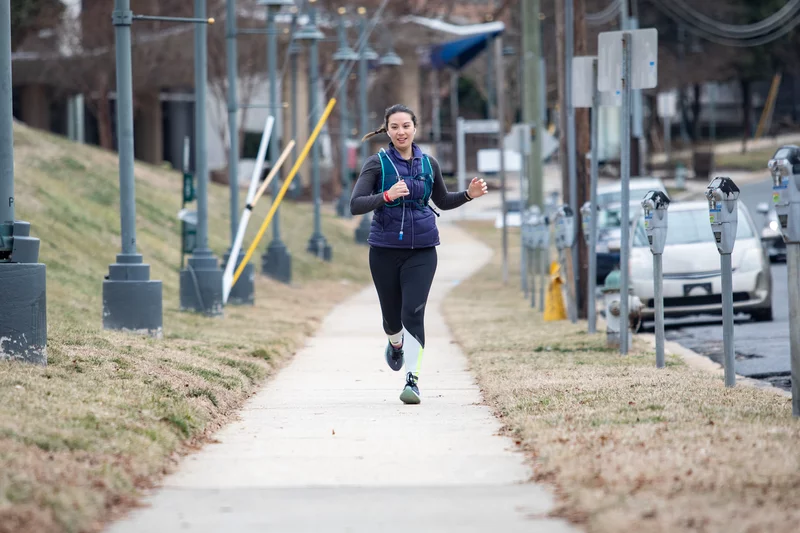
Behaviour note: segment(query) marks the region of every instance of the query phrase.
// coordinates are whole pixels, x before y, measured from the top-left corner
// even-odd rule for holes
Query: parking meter
[[[522,212],[522,240],[523,244],[526,248],[533,249],[537,248],[537,227],[541,216],[541,212],[538,206],[533,206]]]
[[[591,216],[592,218],[591,202],[586,202],[581,208],[581,222],[582,230],[586,244],[588,245],[590,244]],[[599,212],[599,206],[595,209],[595,213]]]
[[[670,201],[668,197],[663,191],[651,190],[645,196],[641,203],[644,213],[644,225],[652,253],[655,254],[663,254],[667,236],[667,212]]]
[[[722,177],[716,177],[708,186],[705,194],[709,204],[709,217],[717,248],[721,254],[731,254],[733,250],[737,231],[738,219],[737,202],[740,190],[730,178]]]
[[[773,201],[783,237],[786,243],[800,243],[800,177],[800,147],[793,145],[788,145],[780,148],[767,164],[773,178]]]
[[[560,250],[573,247],[574,239],[574,219],[573,212],[569,205],[566,204],[559,207],[555,214],[555,242],[556,248]]]

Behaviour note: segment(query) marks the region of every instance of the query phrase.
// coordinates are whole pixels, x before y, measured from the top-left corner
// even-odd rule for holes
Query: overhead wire
[[[622,0],[612,0],[614,1],[601,11],[594,13],[586,13],[585,18],[588,25],[595,26],[603,25],[615,19],[619,13],[622,6]]]
[[[773,33],[753,39],[744,39],[724,38],[710,32],[698,26],[692,15],[688,15],[668,2],[661,3],[659,0],[650,0],[653,5],[668,17],[684,25],[688,31],[710,42],[713,42],[721,45],[735,47],[752,47],[764,45],[774,41],[782,37],[792,31],[800,22],[800,15],[781,26]]]

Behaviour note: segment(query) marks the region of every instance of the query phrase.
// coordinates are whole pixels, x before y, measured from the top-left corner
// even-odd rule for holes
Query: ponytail
[[[362,143],[374,136],[387,132],[386,125],[382,126],[378,129],[373,132],[367,133],[362,139]]]

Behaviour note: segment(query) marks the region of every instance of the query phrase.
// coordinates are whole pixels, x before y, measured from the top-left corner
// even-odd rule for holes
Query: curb
[[[665,354],[674,355],[678,356],[689,366],[697,370],[709,372],[724,378],[724,368],[721,364],[717,363],[706,357],[685,347],[674,341],[665,341]],[[736,385],[741,384],[745,386],[759,389],[779,395],[791,399],[792,393],[779,388],[762,381],[736,374]],[[649,344],[655,351],[655,335],[648,333],[640,333],[635,336],[640,338]]]

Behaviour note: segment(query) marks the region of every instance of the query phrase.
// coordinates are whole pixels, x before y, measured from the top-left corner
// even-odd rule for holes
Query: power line
[[[683,0],[670,0],[672,6],[682,9],[695,23],[699,27],[722,37],[737,38],[751,38],[765,35],[780,27],[800,10],[800,0],[791,0],[776,12],[764,19],[755,23],[742,25],[722,23],[711,18],[697,11]]]
[[[752,47],[764,45],[774,41],[782,37],[793,30],[800,22],[800,15],[794,18],[781,27],[774,33],[750,40],[740,39],[723,38],[697,26],[696,22],[691,15],[687,15],[667,2],[662,4],[657,0],[651,0],[651,3],[664,14],[675,21],[684,25],[688,31],[708,41],[716,43],[721,45],[735,47]]]
[[[598,26],[603,25],[615,19],[619,13],[622,5],[622,0],[614,0],[611,4],[599,12],[593,13],[586,13],[585,18],[587,24],[593,26]]]

